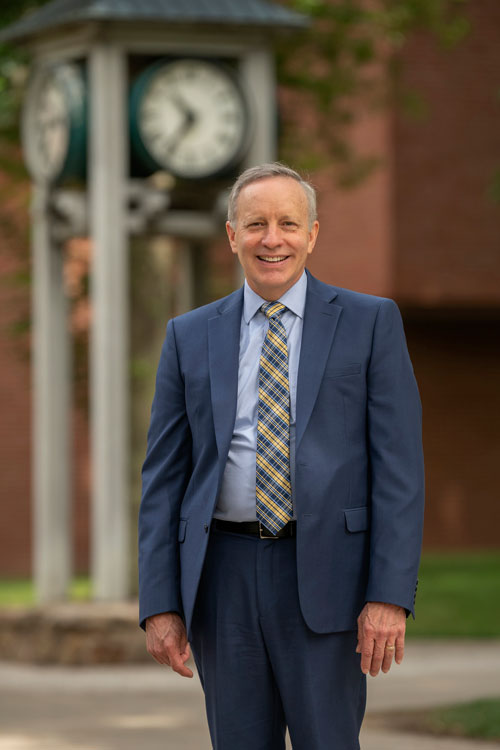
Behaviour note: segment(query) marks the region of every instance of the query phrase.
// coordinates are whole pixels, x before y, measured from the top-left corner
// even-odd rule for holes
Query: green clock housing
[[[132,156],[148,174],[161,169],[181,178],[194,179],[212,177],[224,172],[236,164],[243,155],[249,139],[249,109],[234,73],[229,67],[210,61],[194,58],[183,58],[175,60],[162,60],[145,69],[134,82],[130,95],[130,129]]]
[[[34,180],[47,184],[59,184],[72,179],[84,179],[86,172],[87,150],[87,96],[85,74],[82,66],[75,63],[61,63],[42,67],[36,70],[29,84],[22,117],[22,141],[24,154],[28,169]]]

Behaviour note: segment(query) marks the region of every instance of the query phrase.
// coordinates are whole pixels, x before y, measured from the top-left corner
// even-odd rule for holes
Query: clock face
[[[23,115],[23,145],[28,169],[34,178],[43,182],[53,182],[63,175],[70,163],[75,161],[70,156],[70,146],[74,141],[75,130],[84,128],[84,83],[81,69],[72,63],[43,67],[36,72],[29,88]]]
[[[185,59],[161,65],[153,72],[140,100],[137,115],[137,127],[144,147],[158,165],[180,177],[199,178],[215,174],[233,163],[241,154],[246,141],[247,125],[247,109],[241,93],[232,75],[222,67],[202,60]]]

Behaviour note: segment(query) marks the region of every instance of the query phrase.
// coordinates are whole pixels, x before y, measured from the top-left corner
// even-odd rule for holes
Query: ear
[[[237,251],[235,237],[235,230],[231,225],[229,221],[227,221],[226,224],[226,230],[231,248],[232,252],[237,255]]]
[[[319,222],[316,220],[313,224],[309,232],[309,239],[307,253],[310,254],[312,253],[315,245],[319,230]]]

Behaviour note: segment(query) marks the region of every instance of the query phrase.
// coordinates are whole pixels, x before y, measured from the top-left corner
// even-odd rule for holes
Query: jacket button
[[[209,527],[206,523],[204,526],[204,529],[205,533],[208,533],[209,529]]]

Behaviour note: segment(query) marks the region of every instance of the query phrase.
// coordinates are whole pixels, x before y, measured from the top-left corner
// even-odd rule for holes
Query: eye
[[[291,220],[287,220],[287,221],[282,222],[283,226],[287,227],[288,228],[296,228],[297,226],[296,222],[295,222]]]

